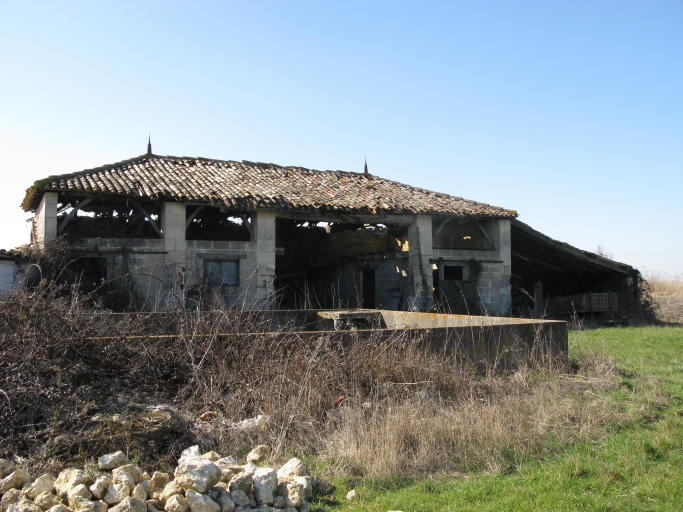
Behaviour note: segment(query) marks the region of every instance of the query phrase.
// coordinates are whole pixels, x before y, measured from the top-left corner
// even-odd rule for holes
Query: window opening
[[[463,279],[463,267],[457,266],[443,266],[443,281],[449,280],[453,280],[462,281]]]
[[[239,260],[212,261],[205,261],[204,268],[204,274],[207,284],[217,289],[222,295],[226,295],[231,287],[239,286]]]

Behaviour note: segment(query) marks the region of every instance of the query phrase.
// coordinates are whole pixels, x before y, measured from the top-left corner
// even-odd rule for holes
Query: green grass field
[[[346,502],[345,496],[355,481],[336,481],[338,488],[334,501],[317,504],[331,511],[377,511],[400,510],[404,512],[474,510],[639,510],[683,510],[683,369],[683,328],[646,328],[610,328],[570,333],[570,357],[575,360],[585,353],[603,355],[615,364],[621,382],[617,389],[610,391],[629,417],[629,421],[615,421],[600,439],[571,446],[558,447],[551,456],[532,457],[506,472],[472,474],[468,475],[381,483],[363,482],[354,487],[361,497],[357,502]]]

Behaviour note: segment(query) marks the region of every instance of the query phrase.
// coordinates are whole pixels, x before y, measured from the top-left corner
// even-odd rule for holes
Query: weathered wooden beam
[[[477,225],[485,237],[490,246],[491,250],[496,250],[494,245],[485,229],[483,227],[480,223],[476,218],[475,218],[470,219]]]
[[[247,216],[246,214],[239,212],[238,215],[247,229],[250,235],[250,240],[253,241],[255,240],[254,231],[253,226],[251,222],[251,216]]]
[[[131,198],[129,198],[130,203],[131,203],[141,211],[145,217],[150,223],[161,239],[163,235],[157,224],[141,205]]]
[[[74,207],[72,210],[62,222],[58,228],[58,234],[61,234],[64,229],[68,223],[77,213],[79,209],[85,206],[94,200],[94,198],[87,198]]]
[[[205,207],[205,205],[202,205],[195,209],[192,213],[187,219],[185,229],[187,230],[192,222],[196,217]]]
[[[440,232],[445,226],[447,223],[455,219],[457,217],[448,217],[440,224],[434,233],[432,239],[432,244],[434,243]]]
[[[376,223],[383,224],[411,224],[414,220],[415,216],[411,215],[403,215],[381,214],[372,215],[368,214],[359,214],[341,213],[337,214],[312,212],[276,211],[277,218],[299,220],[309,222],[351,223],[364,224]]]

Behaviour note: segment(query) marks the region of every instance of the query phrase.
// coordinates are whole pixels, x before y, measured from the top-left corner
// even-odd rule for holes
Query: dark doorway
[[[363,270],[363,308],[371,309],[375,309],[375,270]]]

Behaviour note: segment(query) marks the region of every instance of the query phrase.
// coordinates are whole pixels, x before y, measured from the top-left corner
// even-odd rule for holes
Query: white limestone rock
[[[218,504],[220,508],[220,512],[233,512],[235,508],[235,504],[231,498],[229,492],[225,488],[216,486],[212,490],[209,494],[212,500]]]
[[[148,497],[148,494],[146,489],[144,485],[143,484],[144,481],[138,484],[137,484],[133,490],[130,495],[135,498],[141,499],[142,501],[146,501]]]
[[[155,506],[160,504],[155,500],[149,500],[146,502],[147,506],[147,512],[163,512],[163,507],[160,509],[156,507],[158,506]]]
[[[32,482],[31,486],[27,489],[26,494],[30,499],[34,499],[40,494],[46,492],[51,492],[53,489],[54,483],[56,479],[53,475],[49,474],[43,474],[34,481]]]
[[[137,465],[131,464],[127,464],[114,469],[112,472],[114,483],[125,483],[130,489],[132,491],[136,485],[142,481],[142,470]]]
[[[236,467],[235,460],[231,457],[225,457],[214,461],[214,464],[220,468],[222,474],[221,478],[221,482],[230,482],[231,478],[236,474],[242,470],[242,467]]]
[[[221,455],[216,452],[212,450],[201,455],[201,459],[202,458],[206,459],[212,462],[214,462],[222,458]]]
[[[121,451],[117,451],[117,452],[106,454],[98,458],[98,465],[99,469],[104,470],[111,470],[127,464],[129,463],[128,457]]]
[[[85,472],[83,470],[70,468],[62,471],[57,478],[54,484],[54,489],[59,496],[66,497],[70,489],[81,484],[88,484],[93,479]]]
[[[21,488],[28,482],[30,482],[30,476],[29,472],[25,469],[18,469],[7,476],[0,481],[0,493],[5,493],[11,489],[17,489]]]
[[[102,475],[96,479],[94,483],[89,487],[89,489],[93,496],[98,500],[102,500],[106,494],[109,488],[114,482],[106,475]]]
[[[150,487],[153,491],[158,488],[162,488],[168,483],[170,479],[170,475],[167,473],[155,471],[151,477],[149,482]]]
[[[237,489],[230,492],[231,498],[237,507],[248,507],[250,502],[249,498],[245,492],[241,490]]]
[[[277,490],[278,481],[276,471],[270,468],[259,468],[254,474],[252,478],[255,498],[257,503],[269,505],[273,503],[274,496]]]
[[[49,512],[72,512],[69,508],[64,505],[60,503],[52,507],[47,511]]]
[[[187,490],[191,489],[202,494],[206,492],[221,480],[222,473],[219,467],[208,460],[200,458],[193,458],[191,459],[186,459],[178,465],[175,471],[175,479],[181,486]]]
[[[220,512],[220,508],[218,504],[213,501],[210,497],[197,492],[192,489],[188,489],[186,492],[186,496],[191,512]]]
[[[253,473],[240,472],[231,479],[229,483],[229,487],[230,491],[240,490],[246,493],[250,493],[253,483]]]
[[[144,501],[134,498],[128,497],[121,502],[117,505],[110,509],[108,509],[112,512],[147,512],[147,505]]]
[[[313,494],[313,487],[312,483],[313,481],[312,477],[308,476],[300,476],[294,477],[291,480],[299,482],[304,486],[305,495],[306,499],[312,498]]]
[[[126,483],[117,483],[109,486],[109,487],[103,498],[104,502],[110,505],[114,505],[120,503],[124,500],[130,496],[130,489]]]
[[[70,509],[74,512],[106,512],[108,508],[107,504],[101,501],[91,501],[87,498],[80,496],[76,495],[69,500],[69,505]]]
[[[311,476],[307,468],[300,459],[296,458],[292,458],[280,468],[277,472],[278,481],[285,480],[291,477],[300,476]]]
[[[266,432],[268,429],[268,423],[269,417],[265,415],[258,415],[258,416],[251,418],[246,419],[241,421],[236,424],[237,427],[242,429],[248,432]]]
[[[92,495],[88,489],[84,484],[78,484],[70,489],[67,493],[68,501],[69,499],[69,503],[73,497],[79,496],[89,500],[92,498]]]
[[[22,493],[20,490],[12,488],[5,492],[0,500],[0,511],[4,511],[8,509],[9,506],[18,502],[22,497]]]
[[[187,500],[184,496],[180,495],[172,495],[166,502],[164,509],[167,512],[186,512],[189,508],[189,504]]]
[[[37,495],[34,499],[34,503],[44,511],[48,510],[56,505],[60,504],[55,495],[50,492],[45,491]]]
[[[22,499],[8,507],[7,512],[42,512],[42,509],[35,505],[33,501],[26,499]]]
[[[258,445],[247,455],[246,459],[247,463],[252,463],[256,464],[265,460],[270,456],[271,452],[271,448],[266,445]]]
[[[121,472],[114,475],[114,480],[115,484],[122,485],[128,488],[130,494],[136,485],[135,480],[133,476],[126,472]]]
[[[355,490],[350,490],[346,495],[346,499],[350,501],[359,499],[359,495],[358,494]]]
[[[197,458],[201,457],[201,453],[198,445],[194,445],[182,451],[180,457],[178,461],[179,465],[183,461],[187,459]]]
[[[185,489],[175,480],[168,483],[163,489],[157,498],[164,504],[171,496],[176,495],[185,495]]]
[[[292,479],[292,481],[284,481],[280,482],[277,489],[277,493],[285,499],[285,505],[289,507],[298,507],[302,505],[305,500],[305,489],[303,484]]]

